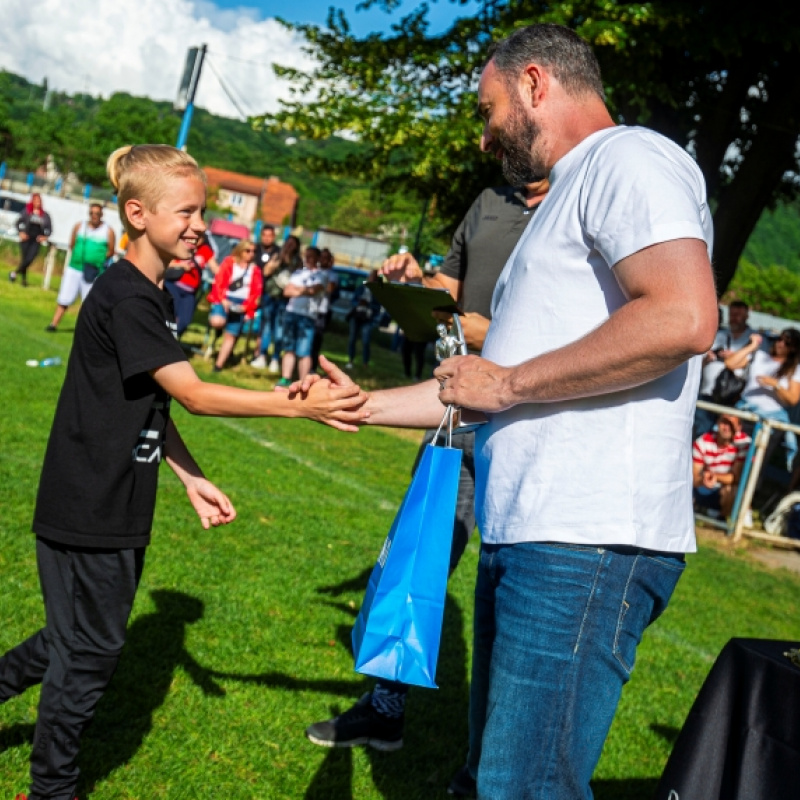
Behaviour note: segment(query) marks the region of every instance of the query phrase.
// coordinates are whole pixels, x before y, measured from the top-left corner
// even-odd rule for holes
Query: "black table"
[[[800,800],[800,670],[782,653],[800,647],[800,643],[757,639],[731,639],[722,650],[701,689],[676,742],[659,783],[656,800]]]

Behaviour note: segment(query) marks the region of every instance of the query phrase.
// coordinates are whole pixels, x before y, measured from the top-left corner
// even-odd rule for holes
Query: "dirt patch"
[[[734,557],[748,558],[773,569],[786,569],[800,575],[800,551],[784,549],[767,545],[745,537],[735,545],[721,530],[703,526],[696,526],[696,532],[698,541],[711,546]]]

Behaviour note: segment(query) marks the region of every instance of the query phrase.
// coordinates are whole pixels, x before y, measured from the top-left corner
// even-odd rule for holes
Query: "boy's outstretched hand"
[[[187,495],[195,510],[200,518],[203,528],[207,530],[212,526],[216,527],[220,525],[232,522],[236,517],[236,512],[229,498],[211,482],[204,478],[195,477],[186,484]]]
[[[299,398],[304,407],[304,416],[343,431],[354,432],[358,431],[360,423],[364,421],[369,414],[363,407],[367,400],[367,395],[340,369],[324,356],[320,356],[320,365],[327,374],[327,379],[315,374],[310,374],[301,381],[297,381],[288,388],[290,398]]]

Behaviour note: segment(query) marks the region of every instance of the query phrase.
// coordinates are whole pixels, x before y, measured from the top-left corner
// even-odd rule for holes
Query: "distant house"
[[[273,176],[266,178],[255,177],[210,167],[203,167],[208,181],[209,194],[213,199],[216,206],[230,213],[233,221],[251,227],[257,220],[277,226],[296,224],[296,217],[299,195],[293,187]]]

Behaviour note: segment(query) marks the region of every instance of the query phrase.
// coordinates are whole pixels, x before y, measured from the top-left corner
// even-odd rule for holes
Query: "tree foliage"
[[[746,242],[764,208],[796,194],[797,142],[800,124],[800,4],[770,1],[746,13],[738,13],[724,0],[656,0],[644,4],[617,0],[575,0],[571,2],[543,2],[539,0],[483,0],[477,15],[457,17],[446,32],[430,36],[425,2],[393,26],[389,35],[354,36],[343,13],[331,10],[326,27],[297,25],[318,65],[310,74],[282,68],[278,72],[292,81],[296,93],[280,112],[265,118],[270,125],[316,138],[349,129],[368,146],[336,167],[384,186],[402,186],[422,197],[435,196],[440,213],[454,226],[482,187],[502,180],[496,167],[477,151],[479,129],[473,114],[476,82],[490,43],[532,22],[554,22],[570,26],[593,45],[603,71],[609,107],[620,123],[649,125],[687,148],[696,158],[706,178],[713,206],[716,232],[715,262],[720,290],[728,286]],[[396,10],[399,0],[366,0],[362,6]],[[466,0],[449,0],[457,8]]]
[[[784,267],[777,265],[759,268],[743,257],[738,270],[723,298],[725,304],[736,299],[746,301],[752,309],[765,312],[787,319],[797,319],[800,306],[800,276]]]
[[[175,143],[180,123],[170,104],[117,92],[107,99],[53,92],[45,103],[46,86],[31,84],[20,76],[0,70],[0,159],[13,168],[31,172],[44,165],[51,156],[61,174],[74,173],[82,182],[106,188],[105,166],[108,155],[116,148],[129,143]],[[335,136],[322,141],[302,140],[290,145],[285,137],[236,119],[216,116],[201,108],[196,108],[187,146],[201,164],[256,176],[274,176],[293,185],[300,195],[298,224],[310,229],[329,224],[337,215],[344,229],[355,232],[348,223],[354,223],[366,233],[377,234],[383,225],[399,240],[401,231],[417,227],[422,204],[399,193],[370,193],[370,187],[355,178],[332,178],[320,166],[345,162],[361,145]],[[360,193],[363,214],[355,216],[338,210],[354,191]],[[425,245],[442,251],[447,245],[428,237]]]

